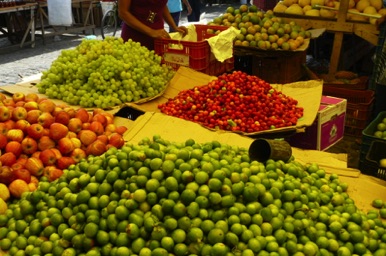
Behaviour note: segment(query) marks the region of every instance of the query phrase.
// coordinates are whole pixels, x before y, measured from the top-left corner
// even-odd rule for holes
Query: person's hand
[[[188,35],[188,29],[184,26],[180,26],[178,27],[177,27],[176,31],[184,35],[184,37],[187,33]]]
[[[187,14],[188,16],[191,15],[192,11],[192,9],[189,5],[187,8]]]
[[[161,39],[169,39],[170,37],[169,33],[164,29],[157,29],[159,30],[154,30],[151,36],[154,38]]]

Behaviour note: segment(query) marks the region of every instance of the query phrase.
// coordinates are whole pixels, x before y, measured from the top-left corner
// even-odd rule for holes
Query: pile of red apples
[[[85,158],[90,155],[99,156],[105,152],[111,147],[121,148],[124,144],[123,134],[128,129],[124,126],[118,126],[114,124],[114,115],[101,109],[94,109],[90,111],[83,108],[77,108],[66,105],[60,105],[50,99],[41,97],[33,93],[15,93],[9,97],[0,93],[0,183],[7,185],[11,195],[17,198],[24,192],[36,190],[40,177],[45,177],[50,181],[57,179],[63,174],[63,170]]]

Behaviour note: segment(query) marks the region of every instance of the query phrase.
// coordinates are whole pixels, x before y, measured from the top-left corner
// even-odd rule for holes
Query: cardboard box
[[[297,100],[299,106],[304,108],[304,114],[302,118],[298,120],[296,126],[287,127],[262,131],[257,133],[248,134],[252,136],[264,134],[274,134],[280,132],[295,132],[311,125],[315,119],[319,106],[322,93],[323,82],[320,80],[310,80],[308,81],[304,81],[286,84],[271,84],[276,90],[281,91],[285,94]],[[105,111],[115,114],[121,109],[127,106],[143,112],[160,112],[158,105],[165,102],[170,98],[174,98],[181,91],[208,84],[212,80],[217,79],[217,77],[208,75],[190,68],[181,66],[169,83],[169,84],[163,94],[149,101],[133,103],[126,103]],[[36,86],[40,77],[37,75],[23,83],[0,87],[4,91],[11,94],[22,91],[22,92],[27,93],[31,92],[38,93]],[[59,100],[54,100],[58,103],[64,103]],[[40,97],[46,97],[42,94],[39,94]]]
[[[322,98],[318,113],[315,121],[312,126],[306,128],[304,133],[299,133],[289,138],[289,141],[292,146],[308,149],[325,150],[332,146],[342,139],[344,134],[345,118],[346,114],[347,100],[339,98],[328,96],[322,96]]]

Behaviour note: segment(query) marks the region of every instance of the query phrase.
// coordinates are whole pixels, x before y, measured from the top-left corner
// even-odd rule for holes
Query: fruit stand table
[[[47,26],[44,22],[48,20],[47,5],[47,1],[38,1],[38,9],[37,18],[40,22],[40,28],[42,37],[44,42],[46,36],[53,36],[65,34],[69,34],[79,32],[85,33],[86,30],[91,29],[93,34],[95,34],[94,30],[96,26],[95,24],[94,15],[93,9],[95,5],[99,3],[99,1],[79,0],[71,0],[74,22],[73,26]],[[54,31],[47,32],[46,27],[50,27]],[[86,11],[86,13],[83,12]]]
[[[343,40],[344,34],[354,34],[362,38],[372,44],[377,46],[379,32],[378,25],[383,21],[382,18],[377,20],[374,25],[368,22],[352,21],[347,19],[347,13],[349,2],[348,0],[341,0],[338,14],[336,19],[330,19],[326,18],[297,15],[292,15],[281,13],[275,13],[276,16],[284,17],[289,20],[294,21],[306,29],[316,28],[325,28],[327,32],[334,33],[334,38],[331,56],[330,59],[329,75],[332,76],[338,69],[342,47],[343,47]]]
[[[11,39],[15,31],[14,30],[13,26],[16,25],[12,23],[16,22],[18,14],[25,11],[29,11],[30,13],[28,22],[21,41],[18,45],[22,48],[26,42],[28,36],[30,33],[30,40],[29,42],[33,48],[35,45],[35,12],[37,8],[37,3],[27,3],[25,4],[5,7],[0,8],[0,15],[5,15],[5,18],[7,27],[0,26],[0,34],[8,37]],[[25,18],[27,15],[20,14]],[[21,27],[27,24],[20,24]],[[2,47],[5,48],[7,47]]]

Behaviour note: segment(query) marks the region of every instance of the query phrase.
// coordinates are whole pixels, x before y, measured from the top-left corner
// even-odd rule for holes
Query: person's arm
[[[192,9],[188,1],[189,0],[182,0],[182,1],[185,5],[187,8],[187,15],[190,15],[192,13]]]
[[[126,24],[134,29],[154,38],[170,38],[169,34],[163,29],[155,30],[147,26],[137,19],[130,11],[132,0],[118,0],[118,12],[120,19],[122,19]],[[170,12],[169,15],[170,17]]]
[[[173,17],[171,15],[167,6],[165,4],[165,7],[163,11],[163,16],[165,21],[169,26],[170,27],[175,31],[179,32],[183,34],[186,34],[188,31],[186,27],[182,26],[177,27],[177,26],[174,21]]]

